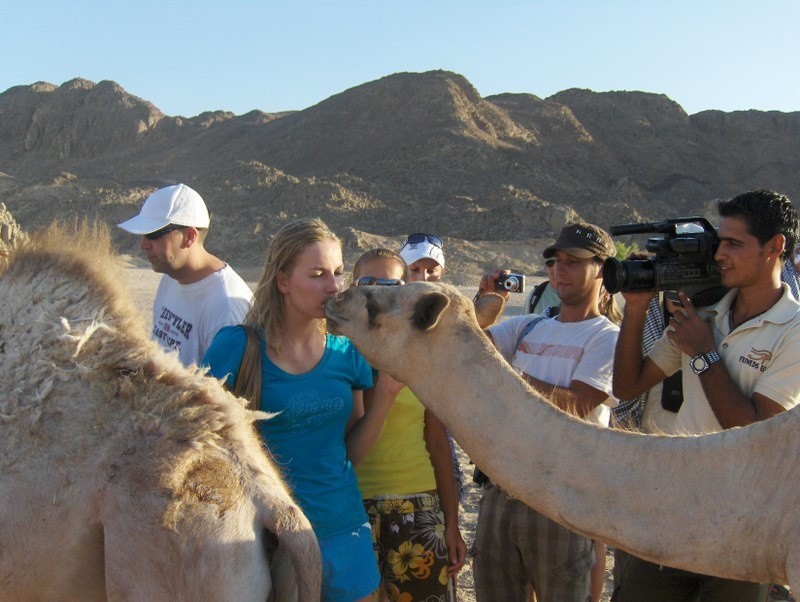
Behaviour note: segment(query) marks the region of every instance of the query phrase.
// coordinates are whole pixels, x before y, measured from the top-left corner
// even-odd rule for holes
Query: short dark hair
[[[741,217],[746,221],[749,233],[757,238],[762,246],[777,234],[782,234],[786,240],[785,246],[781,258],[785,260],[792,256],[800,235],[800,228],[798,224],[798,216],[788,197],[774,191],[766,190],[757,190],[741,194],[727,201],[723,200],[718,202],[718,210],[720,217]]]

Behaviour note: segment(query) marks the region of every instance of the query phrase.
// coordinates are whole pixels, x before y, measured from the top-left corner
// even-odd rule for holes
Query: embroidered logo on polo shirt
[[[756,368],[763,372],[766,370],[772,358],[772,354],[770,350],[764,350],[752,348],[751,349],[747,356],[742,355],[739,359],[740,363]]]

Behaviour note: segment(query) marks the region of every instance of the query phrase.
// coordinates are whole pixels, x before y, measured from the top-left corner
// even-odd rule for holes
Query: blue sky
[[[202,1],[0,0],[0,20],[5,26],[0,41],[0,90],[44,80],[58,85],[77,76],[94,81],[113,80],[133,94],[151,102],[168,115],[192,116],[206,110],[229,110],[239,115],[255,108],[268,112],[306,108],[346,89],[400,71],[450,70],[464,75],[483,96],[504,92],[524,92],[543,97],[574,86],[598,91],[637,90],[666,94],[691,114],[706,109],[800,111],[800,0],[718,1],[693,0],[583,1],[428,0],[382,1]]]

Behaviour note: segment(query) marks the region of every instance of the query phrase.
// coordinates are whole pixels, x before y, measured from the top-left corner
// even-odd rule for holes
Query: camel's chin
[[[327,331],[332,334],[339,335],[343,335],[339,328],[339,326],[336,320],[326,315],[326,325]]]
[[[343,322],[347,322],[347,319],[336,315],[336,305],[339,299],[335,298],[331,298],[323,305],[323,310],[325,315],[327,328],[328,332],[338,335],[346,336],[342,331],[341,325]]]

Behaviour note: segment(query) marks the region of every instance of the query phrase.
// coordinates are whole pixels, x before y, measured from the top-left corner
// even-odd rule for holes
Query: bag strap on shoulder
[[[520,333],[513,348],[513,353],[515,353],[523,339],[531,332],[538,323],[545,319],[547,319],[546,316],[540,315],[535,315],[525,326]]]
[[[533,313],[546,288],[549,286],[550,282],[549,280],[544,280],[535,286],[528,300],[527,313]]]

